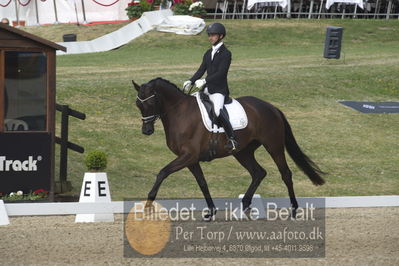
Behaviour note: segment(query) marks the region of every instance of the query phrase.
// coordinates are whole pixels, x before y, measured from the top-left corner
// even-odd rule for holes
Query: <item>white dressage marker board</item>
[[[85,173],[84,179],[82,185],[79,203],[86,203],[90,202],[97,203],[111,203],[110,191],[108,183],[107,174],[103,172],[97,173]],[[101,213],[96,213],[88,212],[84,214],[77,214],[74,222],[113,222],[114,220],[113,211],[106,212],[104,209]]]
[[[0,200],[0,226],[3,225],[7,225],[9,224],[9,220],[8,215],[6,211],[5,206],[3,200]]]

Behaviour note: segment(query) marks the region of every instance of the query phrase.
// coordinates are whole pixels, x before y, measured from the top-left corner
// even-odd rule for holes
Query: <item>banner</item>
[[[51,162],[53,159],[51,155],[51,137],[50,133],[0,133],[0,193],[5,194],[9,194],[10,192],[23,191],[25,194],[38,189],[50,190],[51,172]]]

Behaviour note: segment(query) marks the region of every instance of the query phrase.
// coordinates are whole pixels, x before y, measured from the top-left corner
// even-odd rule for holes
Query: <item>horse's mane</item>
[[[180,88],[176,85],[173,83],[167,80],[160,77],[158,77],[148,82],[148,84],[152,84],[155,83],[160,82],[164,83],[170,87],[171,87],[183,94],[184,94]]]

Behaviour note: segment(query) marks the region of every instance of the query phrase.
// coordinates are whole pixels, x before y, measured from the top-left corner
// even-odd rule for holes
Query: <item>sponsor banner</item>
[[[344,105],[352,108],[360,112],[365,113],[399,113],[399,102],[373,102],[351,101],[337,101],[340,103]]]
[[[208,212],[203,199],[185,200],[158,200],[153,202],[152,206],[148,207],[145,200],[124,200],[124,257],[198,258],[262,258],[320,258],[325,257],[325,198],[306,198],[300,202],[294,219],[289,204],[283,204],[285,200],[277,199],[275,203],[269,201],[264,204],[253,204],[250,211],[242,212],[241,199],[213,199],[218,210],[212,221],[205,222],[202,217]]]
[[[0,133],[0,193],[7,194],[21,190],[26,193],[39,189],[50,190],[51,170],[51,135],[48,133]]]

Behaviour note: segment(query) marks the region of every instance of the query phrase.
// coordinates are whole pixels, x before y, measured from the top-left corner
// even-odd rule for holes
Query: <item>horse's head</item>
[[[156,90],[153,82],[146,83],[141,85],[136,84],[132,79],[133,87],[136,89],[138,93],[136,101],[136,104],[140,111],[141,112],[143,124],[142,125],[142,133],[146,135],[150,135],[154,133],[154,122],[159,118],[160,114],[160,109],[159,100],[157,96]]]

